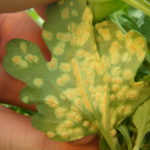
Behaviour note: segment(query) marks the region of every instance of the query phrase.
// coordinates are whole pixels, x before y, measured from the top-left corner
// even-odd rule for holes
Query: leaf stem
[[[144,136],[143,132],[140,132],[140,134],[138,134],[135,144],[134,148],[132,149],[135,150],[140,150],[140,149]]]
[[[145,0],[122,0],[128,4],[141,10],[146,14],[149,16],[150,16],[150,2]]]

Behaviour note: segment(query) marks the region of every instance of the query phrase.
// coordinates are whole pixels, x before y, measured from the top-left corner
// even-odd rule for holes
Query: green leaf
[[[149,29],[150,25],[150,17],[149,16],[145,16],[143,25],[141,27],[141,31],[143,35],[147,38],[148,42],[150,42],[150,27]]]
[[[122,8],[123,6],[124,8],[125,3],[124,3],[120,0],[88,0],[88,3],[93,12],[94,16],[94,22],[96,22],[100,21],[109,15],[118,10]]]
[[[139,106],[135,112],[132,117],[134,125],[136,126],[138,132],[137,133],[137,137],[135,143],[134,149],[132,150],[139,150],[141,148],[142,144],[143,141],[146,134],[146,133],[150,131],[150,118],[149,113],[150,115],[150,108],[149,110],[150,104],[150,99],[149,99],[140,106]]]
[[[132,150],[132,142],[128,128],[126,124],[125,123],[121,123],[123,124],[120,124],[117,128],[121,133],[125,139],[128,147],[128,150]]]
[[[52,53],[52,60],[47,63],[36,45],[30,42],[18,39],[10,41],[7,47],[7,55],[4,60],[4,66],[9,73],[16,78],[25,82],[27,87],[22,90],[21,95],[21,99],[26,103],[32,103],[37,105],[38,113],[32,117],[33,126],[40,130],[45,131],[50,138],[59,141],[70,141],[78,139],[90,134],[101,134],[108,144],[111,150],[120,150],[120,146],[117,138],[116,127],[136,109],[139,105],[150,97],[150,89],[147,82],[135,82],[134,79],[138,69],[145,57],[147,49],[146,41],[139,32],[131,31],[124,35],[116,24],[110,21],[104,21],[93,26],[93,15],[85,0],[60,0],[59,2],[51,5],[50,6],[47,12],[48,18],[43,27],[43,35],[45,42],[51,51]]]

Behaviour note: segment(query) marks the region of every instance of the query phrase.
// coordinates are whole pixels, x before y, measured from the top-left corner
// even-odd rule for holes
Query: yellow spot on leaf
[[[33,80],[33,84],[37,87],[41,87],[43,84],[44,83],[42,79],[41,78],[37,78]]]
[[[71,70],[71,65],[68,63],[61,63],[60,66],[60,70],[64,72],[70,72]]]
[[[112,136],[115,136],[117,133],[115,129],[112,129],[110,132]]]
[[[139,91],[133,89],[129,89],[126,96],[128,99],[135,100],[138,98],[140,93],[139,92]]]
[[[12,62],[16,63],[14,64],[19,64],[21,61],[22,60],[20,56],[15,56],[12,58]]]
[[[27,42],[22,42],[24,41],[20,42],[20,49],[24,52],[26,52],[28,48],[27,44],[25,43]]]
[[[71,12],[72,16],[77,17],[78,15],[78,11],[76,10],[72,10]]]
[[[65,84],[70,80],[70,76],[67,74],[62,74],[56,81],[56,82],[59,86],[63,86]]]
[[[117,39],[121,41],[122,40],[126,37],[124,35],[119,29],[116,33],[116,35]]]
[[[27,54],[27,57],[26,55],[25,59],[30,62],[34,62],[37,63],[39,59],[38,56],[33,55],[31,54]]]
[[[53,138],[55,135],[55,133],[50,131],[49,131],[46,133],[49,138]]]
[[[74,126],[74,123],[72,121],[68,120],[64,122],[64,125],[68,128],[70,128]]]
[[[119,89],[121,87],[117,84],[113,84],[112,87],[112,91],[117,92]]]
[[[20,56],[15,56],[11,59],[12,61],[12,62],[18,65],[23,69],[28,67],[28,63],[22,59],[21,58]]]
[[[130,69],[125,69],[127,70],[123,71],[123,75],[124,79],[129,80],[133,79],[134,78],[134,74],[133,73]]]
[[[47,64],[48,69],[52,70],[56,70],[57,68],[58,62],[57,58],[52,57],[52,60],[49,62]]]
[[[90,126],[90,122],[88,121],[84,121],[83,124],[84,127],[89,127]]]
[[[28,103],[29,102],[29,98],[30,97],[26,96],[22,98],[22,100],[24,103]]]
[[[63,41],[68,42],[66,41],[71,41],[71,37],[72,38],[70,34],[71,33],[63,33],[59,32],[56,34],[56,38]]]
[[[113,94],[110,95],[110,100],[113,101],[116,99],[116,96]]]
[[[53,36],[53,34],[52,33],[45,30],[43,30],[42,34],[44,38],[45,39],[49,41],[51,41]]]
[[[58,106],[55,108],[55,114],[57,118],[61,118],[65,117],[67,110],[65,108]]]
[[[107,73],[104,75],[104,79],[103,77],[104,82],[106,82],[107,83],[111,81],[111,75]]]
[[[48,95],[45,99],[45,104],[46,104],[51,107],[54,108],[57,106],[58,106],[59,103],[58,102],[56,97],[52,95]]]
[[[82,128],[78,127],[77,126],[74,130],[74,134],[77,135],[83,135],[83,131]]]
[[[64,8],[61,12],[61,15],[62,19],[68,19],[69,18],[69,14],[70,12],[69,7]]]
[[[103,38],[105,41],[110,41],[112,39],[111,34],[109,28],[105,28],[101,27],[98,23],[96,26],[96,28],[98,32]]]

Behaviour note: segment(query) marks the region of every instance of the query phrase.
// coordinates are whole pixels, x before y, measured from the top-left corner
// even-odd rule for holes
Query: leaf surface
[[[48,10],[48,18],[43,27],[43,36],[46,43],[52,53],[52,58],[50,62],[46,62],[38,47],[32,43],[24,40],[15,39],[10,42],[7,47],[7,55],[4,60],[4,66],[9,73],[16,78],[23,81],[28,85],[21,91],[21,99],[26,103],[36,104],[37,106],[38,113],[32,117],[33,126],[40,130],[45,131],[50,138],[59,141],[70,141],[78,139],[90,134],[101,134],[105,139],[112,150],[119,150],[120,148],[116,133],[116,127],[127,117],[143,102],[149,98],[150,94],[150,89],[147,82],[135,82],[134,78],[139,67],[144,59],[147,49],[146,42],[139,32],[131,31],[124,35],[116,24],[110,21],[104,21],[93,26],[93,15],[85,0],[60,0],[59,2],[51,5]]]

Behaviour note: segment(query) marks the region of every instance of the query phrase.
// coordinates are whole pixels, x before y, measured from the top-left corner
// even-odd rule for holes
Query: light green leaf
[[[46,43],[52,53],[52,59],[50,62],[46,62],[38,48],[32,43],[22,40],[14,40],[10,42],[7,47],[7,55],[4,60],[4,65],[7,71],[16,78],[23,81],[28,85],[21,91],[21,98],[24,102],[36,104],[37,106],[38,113],[32,117],[33,126],[40,130],[45,131],[50,138],[59,141],[70,141],[78,139],[90,134],[99,134],[103,136],[108,144],[111,150],[120,150],[120,146],[116,134],[116,126],[118,125],[136,109],[136,107],[149,98],[150,94],[150,89],[147,82],[134,82],[135,75],[145,56],[147,49],[145,39],[138,33],[134,31],[131,31],[124,36],[119,28],[119,27],[110,21],[105,21],[96,25],[94,28],[93,23],[93,15],[85,0],[60,0],[59,2],[51,5],[48,10],[48,18],[43,27],[43,36]]]
[[[149,116],[150,112],[150,99],[149,99],[140,106],[139,106],[135,112],[132,117],[134,125],[136,126],[138,132],[137,133],[137,137],[135,143],[134,149],[132,150],[139,150],[142,145],[142,143],[146,134],[146,133],[150,131],[150,114]]]
[[[94,22],[98,22],[100,21],[114,12],[122,8],[123,6],[124,8],[125,3],[120,0],[88,0],[88,3],[93,12],[94,18]]]
[[[121,133],[126,141],[128,148],[128,150],[132,150],[132,142],[128,128],[126,124],[125,123],[121,123],[123,124],[120,124],[117,128]]]

